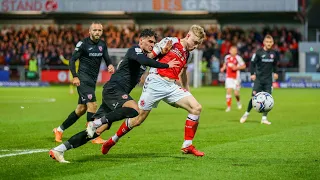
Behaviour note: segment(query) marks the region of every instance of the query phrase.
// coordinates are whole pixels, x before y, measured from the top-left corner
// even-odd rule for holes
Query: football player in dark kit
[[[153,58],[152,50],[156,42],[156,33],[150,29],[146,29],[141,32],[138,45],[129,48],[117,71],[112,76],[109,82],[104,85],[102,95],[102,103],[98,111],[92,118],[96,120],[99,120],[102,125],[94,134],[89,135],[86,130],[83,131],[73,136],[67,141],[52,149],[49,152],[50,157],[61,163],[69,163],[64,158],[64,152],[70,149],[79,147],[94,138],[99,136],[102,132],[111,126],[112,122],[124,119],[125,118],[131,118],[137,116],[139,113],[139,109],[137,104],[129,94],[134,87],[138,84],[142,75],[146,70],[146,66],[157,68],[176,68],[179,62],[174,59],[167,63],[168,64],[158,62],[155,60],[149,58]],[[168,53],[172,45],[172,42],[168,42],[166,46],[162,50],[162,54]]]
[[[267,92],[271,94],[272,92],[272,87],[273,79],[274,77],[274,80],[278,79],[277,68],[277,64],[279,60],[278,52],[272,49],[273,43],[274,45],[273,37],[269,35],[266,35],[263,42],[264,47],[260,49],[257,50],[256,53],[252,56],[250,68],[251,75],[251,79],[254,81],[254,85],[252,93],[252,97],[253,96],[259,92],[263,92],[261,91]],[[240,123],[244,123],[249,115],[250,112],[252,108],[252,99],[250,99],[247,110],[240,120]],[[266,124],[270,126],[271,122],[267,120],[267,112],[264,112],[262,117],[261,124]],[[272,76],[273,73],[273,77]]]
[[[96,85],[97,79],[99,72],[102,59],[104,59],[110,73],[114,73],[114,68],[109,57],[107,47],[104,41],[100,40],[103,30],[102,24],[97,22],[93,22],[89,28],[89,32],[90,36],[82,40],[77,43],[73,54],[70,60],[69,64],[70,70],[73,76],[73,80],[72,81],[73,85],[77,86],[77,90],[79,95],[78,104],[75,111],[72,111],[64,122],[58,127],[53,129],[55,136],[55,142],[62,142],[62,137],[63,131],[70,127],[73,124],[87,111],[87,121],[91,121],[91,118],[96,111],[97,107],[95,92]],[[105,141],[99,137],[95,138],[97,139],[92,140],[92,143],[101,144]],[[79,59],[79,68],[77,73],[76,68],[75,61]]]

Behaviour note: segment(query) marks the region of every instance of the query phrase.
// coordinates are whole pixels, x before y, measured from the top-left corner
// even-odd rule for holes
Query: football
[[[252,105],[255,110],[260,113],[267,112],[268,112],[272,109],[274,105],[274,100],[270,93],[264,92],[260,92],[253,96],[252,101]]]

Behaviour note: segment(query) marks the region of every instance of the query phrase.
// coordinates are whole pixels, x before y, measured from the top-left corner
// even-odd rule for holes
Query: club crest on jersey
[[[270,58],[273,59],[274,58],[274,54],[270,54]]]
[[[122,95],[123,100],[124,99],[128,99],[128,95],[127,94],[123,94],[125,95]]]
[[[103,46],[98,46],[98,47],[101,52],[103,48],[101,47]]]
[[[88,94],[87,96],[90,101],[92,98],[92,94]]]
[[[145,101],[143,100],[140,101],[140,106],[143,107],[145,106]]]

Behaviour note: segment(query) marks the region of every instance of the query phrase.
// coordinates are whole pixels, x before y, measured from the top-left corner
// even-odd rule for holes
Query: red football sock
[[[193,140],[194,137],[197,130],[198,125],[198,121],[196,120],[198,120],[197,118],[194,122],[194,120],[190,120],[189,115],[186,121],[185,128],[185,135],[184,139],[187,140]]]
[[[129,126],[129,121],[130,119],[129,118],[127,119],[122,123],[120,127],[116,133],[116,134],[119,138],[123,136],[131,130],[131,128]]]
[[[229,107],[231,107],[232,100],[231,95],[226,95],[226,100],[228,108]]]

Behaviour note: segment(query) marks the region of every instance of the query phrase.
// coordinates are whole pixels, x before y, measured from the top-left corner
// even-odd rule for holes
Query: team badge
[[[92,94],[88,94],[87,96],[90,101],[92,98]]]
[[[140,101],[140,105],[141,107],[145,106],[145,101],[143,100]]]
[[[274,54],[270,54],[270,58],[273,59],[274,58]]]
[[[98,47],[101,52],[103,48],[101,47],[103,46],[98,46]]]
[[[122,95],[123,100],[124,99],[127,99],[129,97],[127,96],[129,95],[126,94]]]

